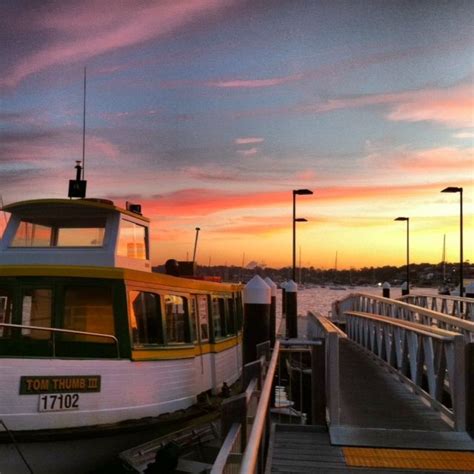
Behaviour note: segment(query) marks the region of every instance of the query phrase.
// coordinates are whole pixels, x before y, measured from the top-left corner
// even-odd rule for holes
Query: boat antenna
[[[86,179],[85,178],[85,141],[86,119],[86,67],[84,67],[84,75],[83,92],[84,90],[83,97],[83,133],[82,154],[82,180]]]
[[[198,237],[200,229],[201,228],[197,227],[195,229],[196,232],[195,237],[194,249],[193,256],[193,265],[195,262],[196,254],[198,239]]]

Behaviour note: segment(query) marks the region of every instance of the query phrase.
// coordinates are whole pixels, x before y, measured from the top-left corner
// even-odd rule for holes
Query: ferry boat
[[[44,199],[19,202],[3,206],[10,216],[0,244],[0,355],[2,367],[0,374],[0,418],[3,426],[13,434],[35,433],[62,434],[64,430],[93,431],[109,425],[126,426],[126,422],[173,412],[192,406],[202,392],[218,393],[224,384],[233,384],[241,374],[242,308],[241,285],[221,283],[152,272],[150,257],[150,221],[142,215],[140,206],[131,204],[122,209],[106,199]]]

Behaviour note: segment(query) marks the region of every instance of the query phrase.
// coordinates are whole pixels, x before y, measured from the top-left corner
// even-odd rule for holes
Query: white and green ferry
[[[190,407],[202,392],[218,392],[224,383],[232,384],[241,374],[241,343],[242,309],[241,286],[152,273],[149,252],[149,221],[133,206],[123,210],[107,200],[87,199],[49,199],[18,202],[3,207],[11,215],[0,243],[0,419],[11,433],[39,432],[60,433],[64,430],[94,430],[98,428],[173,412]]]

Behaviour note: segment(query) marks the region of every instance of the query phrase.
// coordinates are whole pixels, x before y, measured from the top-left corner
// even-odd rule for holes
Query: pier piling
[[[291,338],[298,338],[297,321],[297,284],[291,279],[286,285],[285,291],[286,293],[286,337]]]
[[[271,290],[270,316],[269,326],[271,347],[274,347],[276,335],[276,303],[277,287],[275,283],[267,276],[264,280]]]
[[[257,360],[256,345],[270,339],[270,317],[271,295],[271,289],[260,276],[256,275],[246,284],[243,292],[244,310],[243,352],[243,363],[246,364]]]

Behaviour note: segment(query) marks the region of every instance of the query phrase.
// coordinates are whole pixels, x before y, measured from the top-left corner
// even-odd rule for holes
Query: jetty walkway
[[[422,472],[474,472],[474,442],[470,434],[474,431],[474,327],[473,314],[474,300],[455,298],[442,304],[445,311],[430,309],[437,304],[422,298],[397,300],[360,294],[353,294],[333,307],[331,319],[312,313],[298,319],[298,339],[285,340],[284,335],[276,343],[266,369],[266,377],[257,393],[258,407],[255,411],[249,410],[244,432],[237,436],[239,423],[234,423],[223,453],[211,472],[271,473]],[[271,397],[276,383],[279,392],[286,385],[285,396],[290,400],[280,403]],[[310,364],[311,369],[298,362],[298,350]],[[286,361],[287,373],[281,370],[281,359]]]

